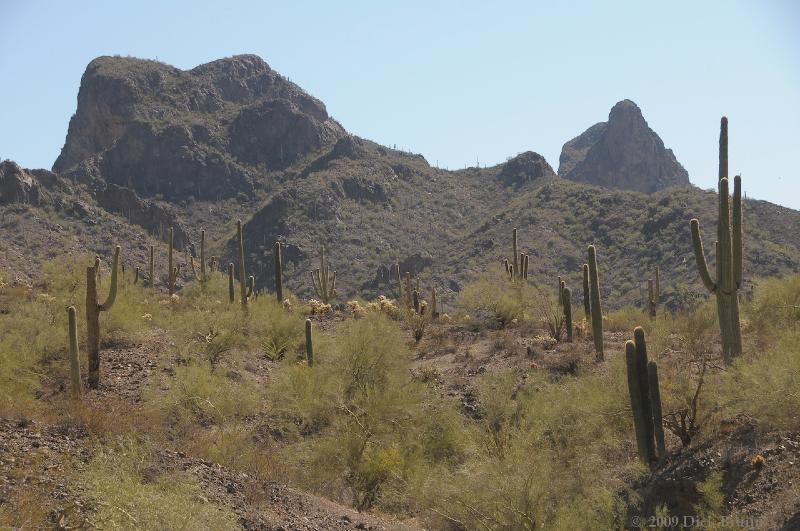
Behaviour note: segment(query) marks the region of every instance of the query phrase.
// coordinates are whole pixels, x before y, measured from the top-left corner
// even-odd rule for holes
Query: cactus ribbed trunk
[[[652,319],[656,317],[656,304],[655,285],[653,279],[648,279],[648,301],[649,315]]]
[[[716,282],[711,278],[705,256],[698,219],[691,219],[690,224],[693,247],[699,275],[705,287],[716,296],[717,310],[721,337],[723,358],[727,364],[742,352],[742,345],[738,301],[738,290],[742,284],[742,210],[741,177],[735,176],[732,202],[729,194],[728,163],[727,157],[728,149],[728,127],[727,118],[723,117],[721,121],[719,147],[718,220],[717,239],[715,243],[716,257]]]
[[[394,266],[397,285],[397,300],[399,304],[403,296],[402,278],[401,276],[399,263]]]
[[[417,290],[414,290],[412,296],[415,313],[419,314],[420,312],[420,303],[419,294]]]
[[[75,306],[71,306],[67,309],[68,313],[69,354],[70,362],[70,369],[71,391],[72,397],[76,398],[80,396],[81,392],[80,366],[78,345],[76,311]]]
[[[313,366],[314,360],[313,342],[312,335],[312,323],[311,319],[307,319],[305,325],[306,350],[306,354],[307,360],[309,366]]]
[[[437,307],[437,295],[435,285],[431,290],[431,311],[430,313],[431,319],[437,319],[439,314]]]
[[[278,303],[282,303],[284,299],[283,297],[282,274],[282,263],[281,246],[280,242],[275,242],[274,249],[275,286],[276,298]]]
[[[151,289],[155,289],[155,269],[154,250],[154,246],[151,245],[150,248],[149,271],[149,284]]]
[[[517,228],[513,228],[513,238],[512,251],[513,261],[512,280],[518,276],[519,276],[518,253],[518,245]]]
[[[571,292],[570,288],[564,286],[562,293],[562,297],[565,321],[567,336],[567,340],[572,343],[573,340],[573,326],[572,315]]]
[[[247,308],[248,298],[248,294],[247,277],[245,268],[245,264],[243,240],[243,234],[242,221],[237,219],[237,250],[239,270],[239,278],[241,303],[243,307]]]
[[[663,418],[657,365],[655,361],[649,361],[647,365],[648,381],[651,400],[652,414],[652,418],[658,459],[662,460],[666,458],[665,435],[663,428]]]
[[[228,280],[229,300],[230,304],[235,302],[234,275],[234,264],[229,262],[228,271]]]
[[[114,253],[109,293],[104,303],[98,305],[97,298],[97,286],[96,281],[100,263],[96,261],[94,266],[87,268],[86,312],[87,326],[88,385],[92,389],[98,388],[100,380],[100,356],[99,351],[100,333],[99,316],[101,312],[107,311],[113,306],[117,291],[118,271],[120,247],[116,246]]]
[[[168,292],[171,297],[175,292],[175,285],[177,274],[177,269],[173,267],[173,255],[174,233],[174,228],[171,227],[169,231],[169,242],[168,265]]]
[[[596,354],[596,358],[599,362],[604,360],[603,323],[597,263],[596,252],[594,245],[588,246],[588,258],[590,289],[590,307],[593,338]]]
[[[583,303],[585,315],[585,319],[590,322],[591,316],[590,294],[589,273],[589,268],[588,264],[583,264]]]

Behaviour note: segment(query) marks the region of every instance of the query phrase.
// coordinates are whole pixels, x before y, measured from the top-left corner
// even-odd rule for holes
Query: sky
[[[139,0],[135,2],[0,0],[0,159],[10,158],[29,168],[50,167],[62,148],[85,66],[96,56],[114,54],[157,59],[185,70],[217,58],[252,52],[325,103],[330,114],[353,134],[425,155],[429,162],[449,169],[497,164],[527,149],[541,153],[557,171],[561,146],[593,124],[605,120],[612,105],[625,98],[636,101],[647,120],[688,171],[692,182],[706,189],[716,186],[719,117],[730,117],[730,173],[741,173],[746,196],[800,209],[800,166],[794,157],[800,141],[800,0],[728,1],[616,2],[354,1],[211,2]]]

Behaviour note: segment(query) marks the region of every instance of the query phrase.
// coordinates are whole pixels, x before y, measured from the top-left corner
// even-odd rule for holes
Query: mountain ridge
[[[221,263],[234,262],[234,219],[245,220],[246,267],[259,288],[272,289],[272,244],[283,242],[286,287],[301,296],[314,296],[307,276],[324,244],[333,268],[339,268],[340,299],[394,292],[390,271],[394,263],[436,286],[444,303],[449,305],[467,282],[481,271],[495,267],[510,253],[510,229],[519,228],[522,248],[532,254],[531,273],[544,286],[561,275],[577,286],[587,244],[597,244],[610,307],[640,302],[642,286],[653,267],[660,265],[667,303],[680,305],[703,293],[694,273],[683,266],[692,259],[687,220],[700,216],[705,231],[713,230],[714,195],[685,185],[643,193],[576,182],[559,176],[541,155],[528,150],[496,166],[449,171],[430,166],[424,157],[396,150],[350,134],[327,114],[324,104],[281,76],[258,57],[244,54],[183,70],[151,61],[106,57],[95,59],[87,68],[61,155],[53,166],[58,180],[75,187],[65,204],[29,205],[27,214],[36,216],[41,208],[56,210],[56,216],[78,222],[86,216],[129,224],[137,247],[126,252],[130,266],[143,266],[149,244],[162,248],[167,225],[179,226],[187,252],[193,253],[201,229],[206,230],[207,254],[217,256]],[[747,200],[745,217],[755,230],[747,234],[745,263],[752,274],[773,275],[796,270],[800,261],[800,241],[790,227],[800,225],[800,213],[763,202]],[[588,154],[571,166],[583,165],[598,140],[591,135],[576,145]],[[81,240],[89,252],[107,255],[112,245]],[[5,268],[32,269],[40,258],[26,261],[6,260]],[[117,199],[125,196],[134,207],[127,212]],[[594,126],[597,138],[608,128]],[[49,242],[53,234],[40,234]]]

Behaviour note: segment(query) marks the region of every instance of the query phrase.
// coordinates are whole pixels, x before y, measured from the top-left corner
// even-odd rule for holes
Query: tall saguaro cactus
[[[205,230],[201,230],[200,249],[200,267],[199,272],[195,265],[193,257],[189,257],[191,268],[196,279],[200,282],[201,286],[205,286],[208,279],[206,270],[205,249]]]
[[[572,296],[570,288],[566,287],[563,287],[561,296],[563,308],[568,342],[573,342],[573,326],[572,313],[571,296]]]
[[[171,297],[175,292],[175,287],[178,271],[176,267],[173,267],[174,232],[174,228],[170,226],[169,235],[169,242],[168,265],[168,292]]]
[[[513,269],[511,270],[512,276],[512,280],[517,277],[522,276],[519,274],[520,270],[518,259],[519,261],[518,248],[518,229],[513,227],[513,240],[512,247],[513,265]]]
[[[96,389],[99,385],[100,377],[99,370],[100,366],[99,343],[100,335],[99,316],[101,312],[110,310],[116,300],[120,246],[116,246],[113,257],[111,277],[108,296],[102,304],[97,303],[97,287],[96,282],[99,266],[97,262],[92,266],[87,268],[86,312],[87,326],[87,347],[89,364],[88,379],[89,388]]]
[[[249,284],[245,268],[244,247],[242,222],[240,218],[237,222],[237,251],[239,266],[239,278],[241,303],[244,308],[247,308],[248,300],[254,288],[254,284]]]
[[[329,304],[334,298],[336,294],[335,284],[336,280],[336,271],[331,272],[330,267],[325,258],[325,250],[323,245],[320,255],[320,268],[311,272],[312,282],[313,287],[316,294],[324,304]]]
[[[282,266],[281,243],[276,241],[274,247],[275,286],[276,296],[278,303],[282,303],[284,299],[283,298],[282,273]]]
[[[593,337],[597,361],[603,361],[604,357],[603,327],[601,301],[600,295],[596,251],[594,245],[588,247],[588,263],[590,291],[590,306]]]
[[[306,354],[307,361],[309,366],[313,366],[314,358],[313,344],[312,331],[312,323],[311,319],[307,319],[305,323]]]
[[[722,342],[723,358],[727,364],[742,352],[742,343],[738,302],[738,291],[742,284],[742,216],[741,177],[735,176],[732,203],[729,195],[728,164],[728,129],[727,118],[722,117],[719,145],[718,221],[717,241],[715,242],[716,256],[716,281],[712,280],[705,257],[698,219],[691,219],[690,224],[694,253],[700,278],[706,288],[716,296],[718,317]]]
[[[78,346],[77,331],[76,310],[74,306],[67,307],[68,317],[69,351],[70,365],[71,393],[74,398],[80,397],[81,392],[80,366]]]
[[[149,271],[149,287],[154,290],[155,288],[155,268],[154,251],[154,247],[152,244],[150,247]]]
[[[588,264],[583,264],[583,302],[585,315],[585,319],[589,321],[591,317],[590,292],[589,273],[589,268]]]
[[[232,303],[235,301],[234,276],[234,265],[231,261],[228,266],[228,280],[229,302]]]
[[[654,361],[648,362],[648,358],[644,330],[638,326],[634,331],[634,341],[626,341],[626,353],[627,379],[638,449],[641,460],[647,464],[651,464],[657,460],[656,443],[662,459],[666,454],[662,421],[662,412],[658,382],[657,367]]]

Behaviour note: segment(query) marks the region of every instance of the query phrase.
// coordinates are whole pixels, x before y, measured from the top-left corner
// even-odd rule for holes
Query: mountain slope
[[[689,238],[688,219],[697,216],[710,240],[716,218],[716,195],[687,185],[658,191],[667,184],[685,184],[685,172],[648,126],[633,102],[617,104],[606,127],[599,124],[571,143],[572,155],[561,163],[562,174],[587,169],[610,130],[631,142],[617,144],[625,161],[638,160],[624,146],[646,144],[674,162],[671,179],[654,180],[646,163],[640,179],[633,164],[621,176],[648,187],[645,193],[588,185],[559,177],[540,155],[528,151],[494,167],[447,171],[431,167],[422,156],[394,150],[348,134],[326,111],[324,105],[281,76],[256,56],[236,56],[184,71],[157,62],[126,58],[99,57],[87,67],[62,153],[54,165],[55,174],[41,170],[29,173],[49,200],[39,203],[17,194],[15,206],[1,208],[36,218],[48,217],[66,233],[82,232],[75,224],[87,217],[102,239],[79,236],[77,247],[108,256],[115,240],[123,244],[126,264],[145,268],[149,244],[164,240],[168,226],[176,226],[178,247],[195,253],[200,229],[206,230],[207,252],[224,264],[234,261],[235,219],[245,220],[246,267],[260,288],[273,289],[273,242],[283,242],[286,288],[303,297],[313,296],[307,271],[316,266],[322,245],[338,275],[339,300],[394,292],[393,264],[421,277],[425,292],[434,284],[448,307],[460,289],[480,271],[497,267],[510,253],[511,229],[519,227],[521,248],[530,253],[533,278],[544,285],[555,285],[556,275],[577,286],[588,243],[598,245],[603,292],[609,308],[641,301],[642,289],[656,265],[662,270],[662,293],[672,306],[706,294],[696,277]],[[745,264],[747,278],[797,271],[800,260],[800,213],[761,201],[745,201]],[[5,223],[0,230],[6,250],[3,267],[35,277],[37,264],[52,254],[55,228],[26,223],[27,244],[18,243],[18,225]],[[86,208],[73,209],[76,200]]]

